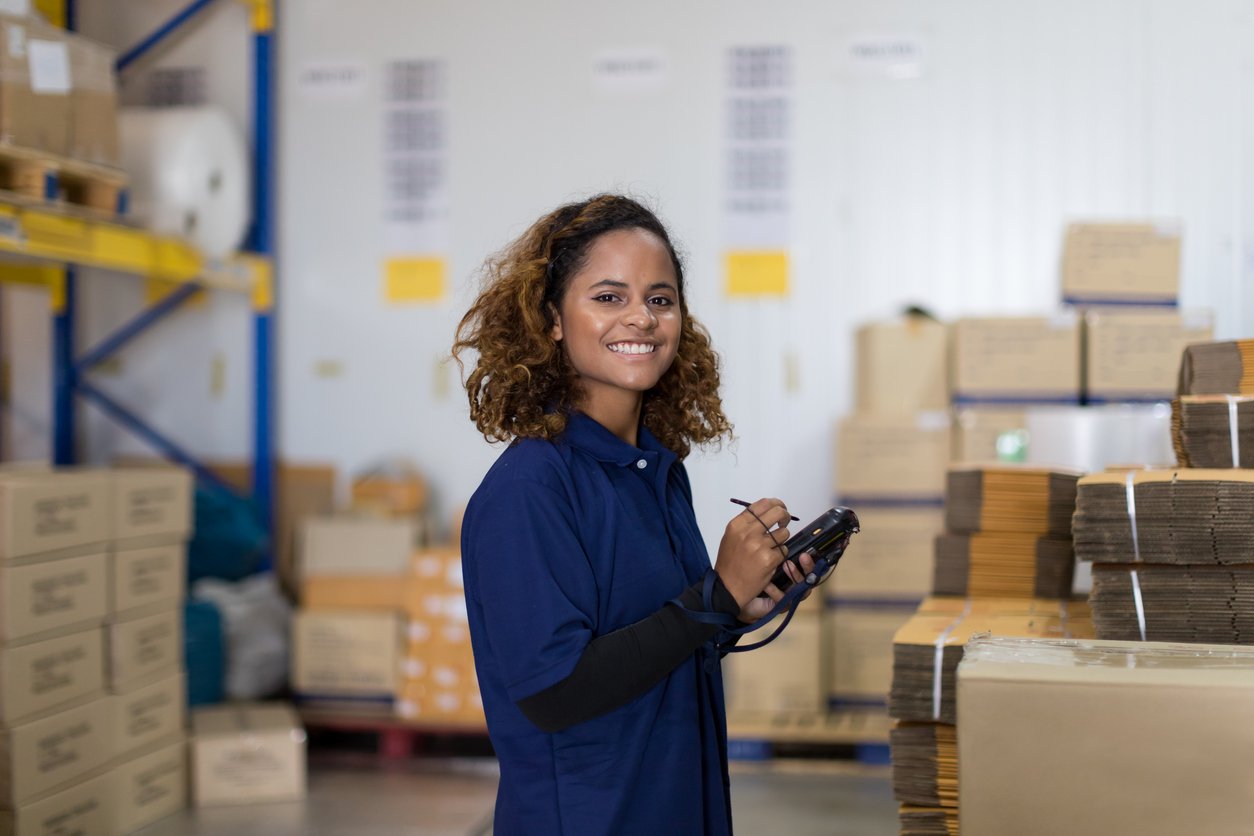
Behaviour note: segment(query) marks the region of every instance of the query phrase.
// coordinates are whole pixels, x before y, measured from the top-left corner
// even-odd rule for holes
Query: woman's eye
[[[594,298],[595,301],[608,303],[616,301],[617,297],[613,294],[606,293],[604,294],[600,294]]]
[[[655,297],[650,300],[651,304],[657,305],[663,307],[668,307],[674,304],[673,300],[667,297]]]

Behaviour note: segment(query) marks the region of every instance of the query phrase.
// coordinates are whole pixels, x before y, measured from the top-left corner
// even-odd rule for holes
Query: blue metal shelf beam
[[[82,379],[86,372],[116,353],[130,341],[183,304],[201,289],[198,282],[188,282],[180,285],[154,305],[143,311],[129,323],[122,327],[77,361],[74,365],[74,371],[78,379]]]
[[[117,72],[121,73],[175,32],[204,9],[217,0],[196,0],[171,18],[138,44],[123,54],[116,60],[115,65]],[[72,20],[71,16],[66,20]]]
[[[258,25],[254,37],[255,66],[254,123],[255,144],[253,209],[254,223],[251,232],[251,250],[272,258],[274,249],[272,92],[273,78],[273,33]],[[261,513],[264,529],[273,532],[274,498],[274,405],[272,401],[274,374],[272,350],[273,330],[273,303],[256,311],[254,322],[255,381],[254,416],[254,463],[252,488],[254,503]],[[265,557],[266,569],[272,565],[272,554]]]

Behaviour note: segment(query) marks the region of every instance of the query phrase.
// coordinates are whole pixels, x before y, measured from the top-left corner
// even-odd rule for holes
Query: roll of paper
[[[223,108],[208,106],[168,108],[124,108],[120,113],[119,125],[122,163],[131,178],[130,217],[154,232],[182,237],[209,256],[226,256],[241,246],[249,220],[250,175],[247,149],[243,135]]]

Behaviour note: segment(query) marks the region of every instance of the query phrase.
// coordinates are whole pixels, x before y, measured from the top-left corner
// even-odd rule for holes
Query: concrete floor
[[[302,803],[210,808],[170,817],[139,832],[138,836],[407,836],[488,836],[491,832],[491,814],[497,778],[492,759],[420,759],[395,766],[379,766],[376,761],[340,759],[310,767],[308,799]],[[769,764],[734,764],[732,774],[733,808],[736,831],[743,836],[783,832],[791,836],[891,836],[899,831],[887,768],[828,762],[786,761]]]

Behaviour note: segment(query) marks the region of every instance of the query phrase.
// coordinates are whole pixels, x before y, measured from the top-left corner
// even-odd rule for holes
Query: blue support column
[[[180,28],[189,20],[216,0],[195,0],[161,26],[137,45],[118,58],[115,63],[116,70],[120,73]],[[71,24],[68,28],[73,29]]]
[[[76,270],[71,267],[66,269],[63,279],[63,287],[59,294],[54,293],[53,332],[52,354],[53,358],[53,448],[52,453],[53,463],[58,466],[66,466],[76,462],[76,428],[75,394],[77,378],[74,361],[74,339],[77,287]]]
[[[272,285],[264,303],[258,306],[254,320],[255,385],[253,436],[254,455],[252,493],[264,526],[274,543],[275,468],[274,439],[274,368],[273,345],[274,330],[273,297],[275,290]],[[255,136],[253,222],[251,233],[251,249],[259,254],[274,258],[273,187],[274,183],[272,118],[273,68],[273,33],[271,27],[258,25],[255,34],[254,52],[255,60],[254,132]],[[273,553],[271,549],[265,568],[273,568]]]

